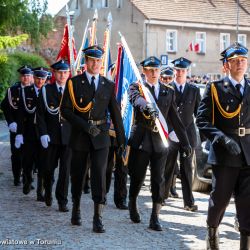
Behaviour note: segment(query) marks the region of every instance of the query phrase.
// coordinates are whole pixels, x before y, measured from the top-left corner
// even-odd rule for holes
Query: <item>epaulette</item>
[[[163,86],[167,86],[165,87],[169,88],[173,90],[175,90],[174,87],[168,84]]]

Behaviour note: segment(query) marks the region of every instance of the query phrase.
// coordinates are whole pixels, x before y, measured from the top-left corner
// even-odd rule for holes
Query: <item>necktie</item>
[[[242,98],[241,87],[243,86],[239,83],[237,84],[235,85],[237,86],[235,86],[240,97]]]
[[[151,86],[153,87],[150,87],[150,91],[155,100],[156,102],[157,100],[155,93],[155,86]]]
[[[59,100],[61,100],[63,92],[63,88],[61,87],[59,87],[59,93],[58,91],[59,96]]]
[[[182,94],[182,90],[183,86],[181,85],[180,84],[179,90],[180,94]]]
[[[92,76],[91,79],[91,88],[93,92],[93,97],[95,93],[95,76]]]

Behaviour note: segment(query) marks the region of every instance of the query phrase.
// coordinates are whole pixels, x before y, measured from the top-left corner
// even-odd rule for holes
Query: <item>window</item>
[[[93,0],[88,0],[87,8],[93,8],[94,7],[93,4]]]
[[[166,33],[166,48],[167,52],[177,52],[177,30],[167,30]]]
[[[79,0],[76,0],[76,4],[75,9],[78,9],[79,7]]]
[[[108,0],[102,0],[102,7],[104,8],[108,8],[109,7],[108,4]]]
[[[245,34],[238,34],[238,42],[244,46],[246,47],[247,41],[247,35]]]
[[[230,46],[230,34],[228,33],[220,33],[220,50],[221,52],[225,50],[226,48]]]
[[[197,46],[196,44],[197,49],[194,50],[198,53],[206,53],[206,32],[196,32],[196,42]]]
[[[121,8],[122,6],[122,0],[117,0],[117,8]]]

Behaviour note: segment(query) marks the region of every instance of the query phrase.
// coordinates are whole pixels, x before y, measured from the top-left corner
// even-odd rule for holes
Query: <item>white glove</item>
[[[174,142],[179,142],[179,140],[175,132],[173,131],[172,130],[169,134],[169,139]]]
[[[42,143],[43,148],[48,148],[48,147],[50,140],[50,139],[49,135],[44,135],[40,137],[41,145]]]
[[[10,126],[8,126],[10,131],[14,133],[16,133],[17,129],[17,123],[15,122],[13,122],[8,125]]]
[[[23,139],[23,135],[22,134],[18,134],[17,136],[16,134],[15,141],[15,146],[18,150],[21,146],[21,144],[24,144]]]

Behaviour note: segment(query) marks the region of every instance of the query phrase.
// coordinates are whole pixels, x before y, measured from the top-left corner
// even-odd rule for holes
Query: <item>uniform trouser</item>
[[[237,215],[239,223],[240,232],[250,235],[250,217],[249,213],[250,209],[250,168],[243,168],[223,166],[214,165],[212,166],[213,174],[212,191],[210,194],[209,205],[208,209],[207,224],[211,227],[218,227],[222,219],[227,206],[233,193],[235,196],[235,200]]]
[[[91,177],[90,175],[91,186],[92,200],[96,203],[101,204],[105,204],[106,200],[105,195],[106,197],[106,175],[107,163],[109,147],[106,147],[101,149],[96,150],[91,148],[90,152],[84,151],[80,151],[72,150],[72,157],[70,173],[71,177],[71,188],[72,198],[73,202],[78,202],[80,201],[85,178],[88,168],[87,159],[89,154],[91,163],[90,165]]]
[[[184,157],[183,156],[179,143],[171,142],[170,145],[165,168],[165,198],[168,198],[169,191],[172,183],[172,180],[176,165],[177,158],[178,156],[178,152],[180,152],[180,169],[181,179],[183,198],[184,202],[184,206],[190,206],[194,204],[194,198],[192,192],[192,164],[193,154],[189,157],[188,158]]]
[[[32,172],[34,164],[37,169],[38,169],[38,173],[37,177],[41,179],[42,179],[43,175],[43,169],[46,162],[44,157],[45,151],[42,147],[39,140],[33,141],[29,141],[24,138],[23,151],[23,170],[24,178],[26,183],[31,184],[32,180]]]
[[[111,146],[109,149],[108,161],[106,179],[106,189],[108,194],[110,188],[113,169],[113,167],[115,167],[114,176],[114,202],[116,205],[126,201],[127,193],[127,178],[128,170],[126,166],[125,167],[122,158],[118,156],[117,152],[118,148],[115,146]]]
[[[10,132],[10,139],[11,153],[11,157],[12,169],[14,180],[18,181],[19,180],[20,180],[22,168],[22,148],[18,149],[15,146],[15,141],[16,133],[14,133]]]
[[[56,193],[56,198],[59,204],[66,205],[68,201],[67,196],[68,196],[69,176],[71,160],[71,150],[68,146],[64,145],[60,145],[50,144],[48,148],[46,149],[46,153],[45,157],[46,159],[46,163],[44,167],[44,185],[46,193],[47,194],[51,195],[53,183],[54,181],[54,172],[58,165],[59,167],[59,171],[56,188],[55,195]]]
[[[164,170],[167,156],[167,152],[162,153],[158,153],[154,152],[150,153],[137,149],[131,148],[128,165],[129,168],[130,180],[129,199],[133,199],[137,197],[140,191],[142,185],[144,181],[147,169],[150,162],[151,179],[150,177],[151,184],[152,200],[154,203],[162,203],[163,199],[164,187]]]

